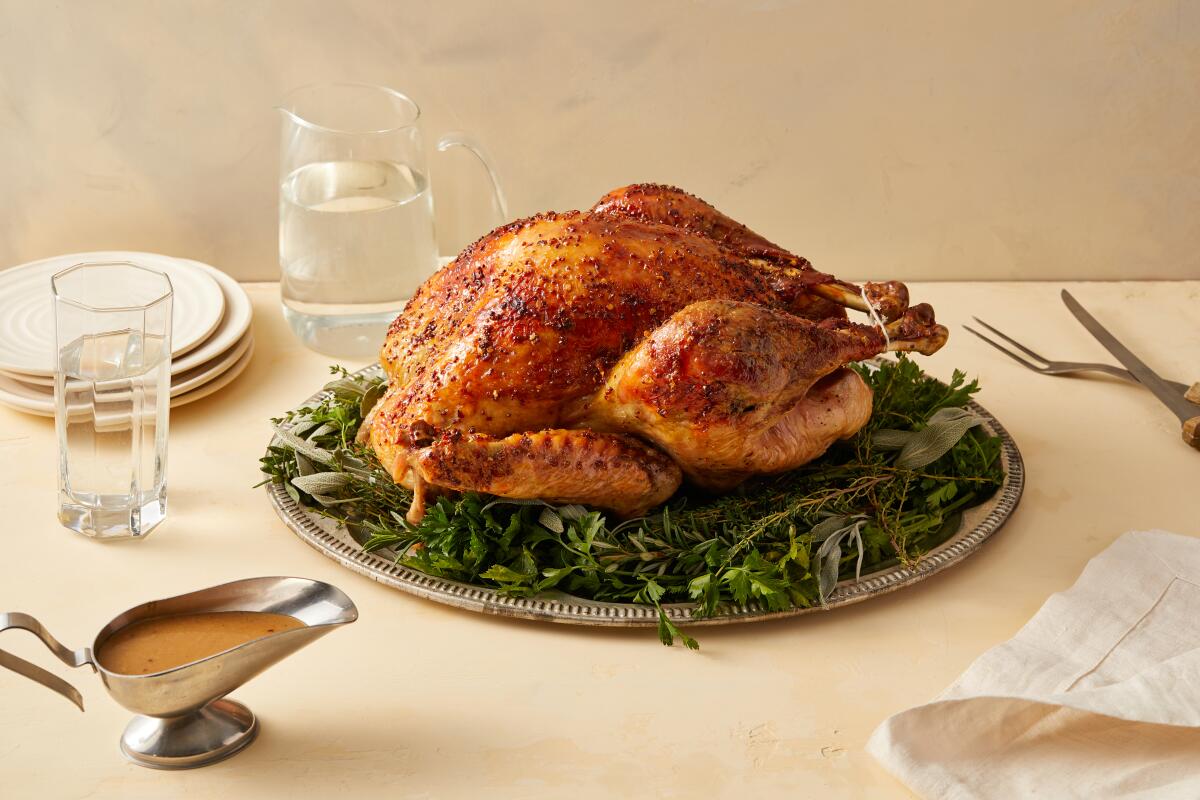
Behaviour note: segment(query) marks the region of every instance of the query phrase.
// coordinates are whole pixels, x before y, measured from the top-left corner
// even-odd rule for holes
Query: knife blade
[[[1095,319],[1067,290],[1063,289],[1060,294],[1063,302],[1084,327],[1148,389],[1183,422],[1183,438],[1189,445],[1200,449],[1200,417],[1196,413],[1196,408],[1170,388],[1165,381],[1129,350]]]

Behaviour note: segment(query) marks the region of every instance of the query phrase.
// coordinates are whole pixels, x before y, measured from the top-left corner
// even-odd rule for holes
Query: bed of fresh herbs
[[[576,505],[561,506],[475,494],[438,498],[418,526],[403,519],[413,495],[393,482],[369,449],[354,442],[361,420],[383,391],[383,379],[356,377],[335,366],[328,399],[273,420],[278,437],[262,460],[262,471],[302,506],[342,522],[367,551],[390,551],[401,564],[429,574],[491,588],[508,595],[529,596],[553,589],[594,600],[645,604],[658,608],[660,640],[670,645],[677,636],[690,648],[698,645],[663,613],[662,603],[691,602],[698,616],[719,614],[722,604],[756,601],[771,610],[824,603],[838,580],[915,560],[956,531],[963,510],[988,498],[1002,483],[1001,440],[979,429],[980,418],[964,408],[979,386],[956,370],[949,385],[924,375],[913,361],[901,356],[878,367],[855,366],[875,392],[871,421],[852,439],[838,443],[814,462],[784,474],[753,479],[734,492],[717,498],[683,490],[649,517],[612,521],[602,512]]]

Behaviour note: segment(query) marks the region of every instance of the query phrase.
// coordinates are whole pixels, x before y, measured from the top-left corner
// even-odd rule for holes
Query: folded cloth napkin
[[[873,734],[866,748],[881,764],[923,798],[1200,798],[1200,539],[1158,531],[1126,533],[1089,563],[1074,587],[1051,598],[1014,638],[985,653],[934,702],[899,713],[885,721]]]

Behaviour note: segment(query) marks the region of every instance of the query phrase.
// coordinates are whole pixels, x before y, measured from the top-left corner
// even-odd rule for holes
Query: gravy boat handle
[[[89,665],[96,671],[90,649],[71,650],[57,641],[40,622],[30,615],[18,612],[0,612],[0,632],[10,629],[20,629],[28,631],[37,636],[55,656],[69,666],[74,667]],[[47,687],[70,700],[83,712],[84,708],[81,694],[70,684],[46,670],[32,663],[4,651],[0,649],[0,665]]]

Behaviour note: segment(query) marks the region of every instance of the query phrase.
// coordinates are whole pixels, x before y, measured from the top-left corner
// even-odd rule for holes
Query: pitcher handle
[[[453,131],[445,134],[437,140],[436,147],[439,152],[443,152],[452,147],[460,146],[466,148],[477,158],[484,168],[490,181],[493,192],[493,209],[498,216],[492,227],[496,227],[508,221],[508,214],[507,203],[491,158],[485,147],[474,136],[462,131]]]
[[[39,637],[51,652],[67,665],[74,668],[89,664],[95,672],[95,666],[90,649],[72,650],[59,643],[46,629],[43,625],[30,615],[18,612],[0,613],[0,632],[10,629],[20,629],[28,631]],[[71,684],[38,666],[4,651],[0,649],[0,666],[4,667],[39,683],[62,695],[72,702],[82,711],[84,710],[82,696]]]

